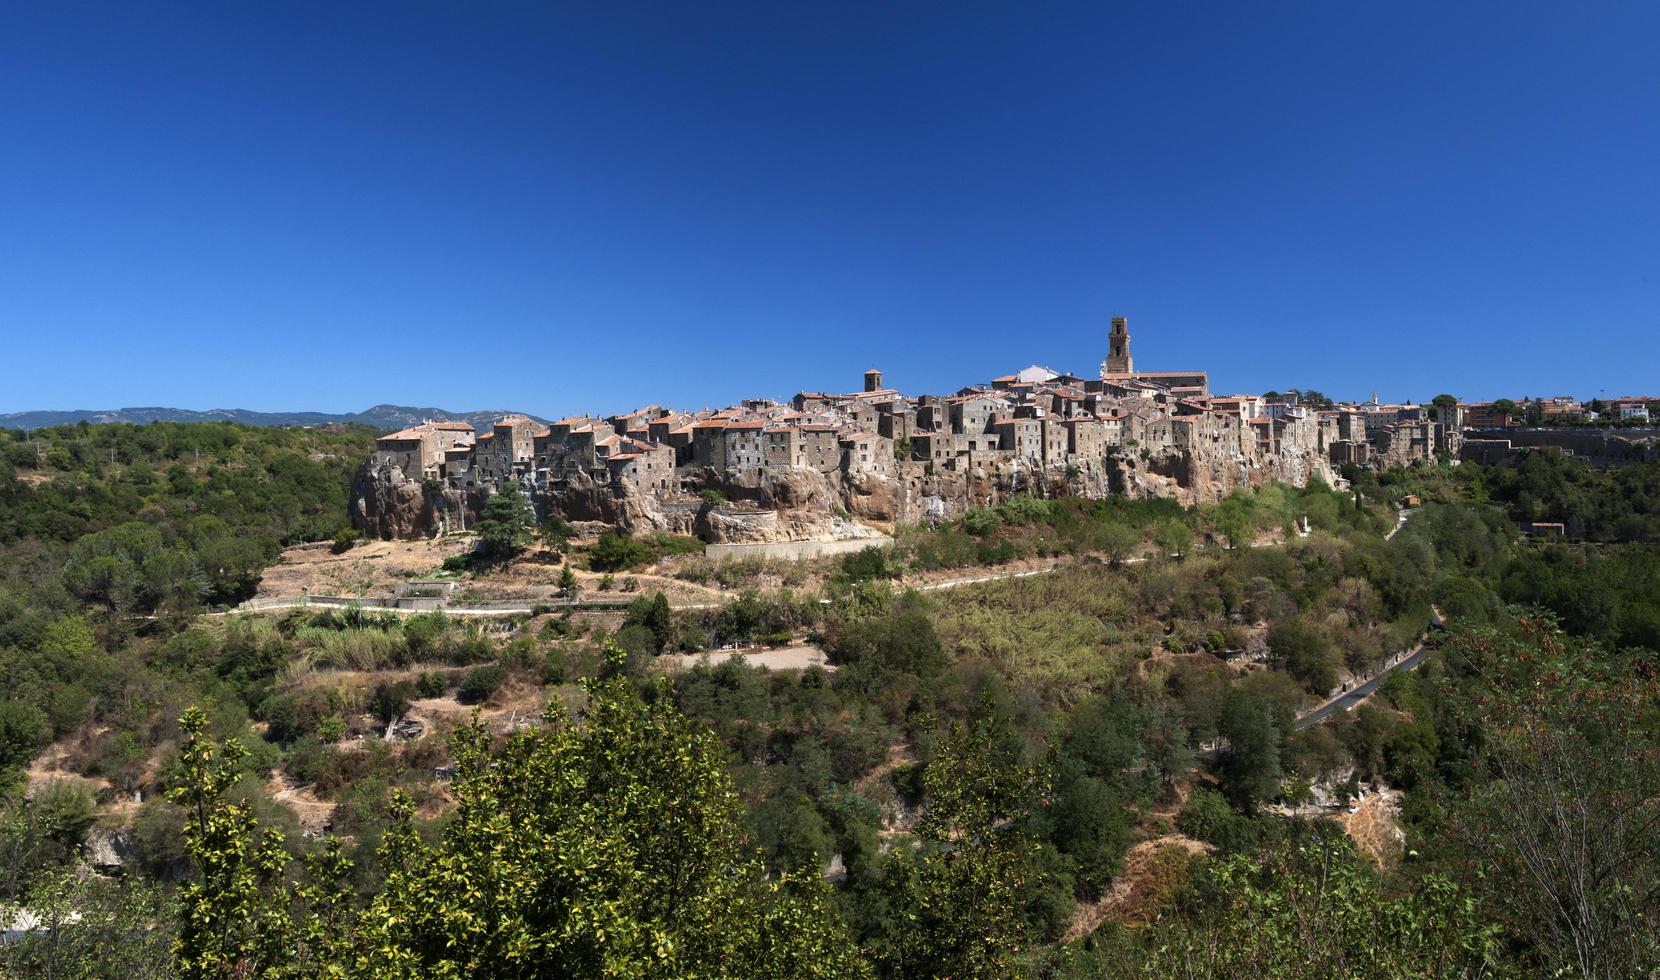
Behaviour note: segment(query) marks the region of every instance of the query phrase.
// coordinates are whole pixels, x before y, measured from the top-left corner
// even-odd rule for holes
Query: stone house
[[[822,473],[828,473],[841,468],[843,456],[838,427],[822,424],[810,424],[798,426],[801,453],[807,467]]]
[[[764,439],[766,423],[759,419],[731,422],[724,428],[725,472],[731,475],[761,470],[766,464]]]
[[[873,432],[855,429],[842,432],[839,439],[843,455],[841,469],[847,473],[865,473],[881,475],[890,475],[894,472],[895,464],[892,441]]]
[[[911,436],[911,459],[931,463],[938,467],[944,466],[958,455],[958,444],[961,437],[957,434],[946,431],[918,431]]]
[[[718,473],[725,473],[726,461],[725,429],[729,423],[726,419],[710,418],[693,424],[692,457],[692,465],[711,468]]]
[[[971,435],[989,432],[992,421],[1010,410],[1010,404],[1007,399],[978,395],[970,395],[952,399],[949,404],[950,429],[954,432]]]
[[[1042,461],[1049,466],[1063,465],[1069,452],[1071,433],[1063,423],[1067,419],[1054,415],[1045,415],[1038,419],[1041,429]]]
[[[795,425],[767,425],[763,430],[763,449],[765,466],[770,469],[807,466],[803,449],[800,429]]]
[[[1077,417],[1055,421],[1053,427],[1066,435],[1065,454],[1078,459],[1091,459],[1103,456],[1108,445],[1106,438],[1106,420],[1089,417]],[[1112,420],[1115,425],[1120,423],[1116,420]]]
[[[635,488],[663,492],[680,489],[673,451],[669,446],[630,441],[618,452],[609,455],[605,463],[611,482]]]
[[[1044,458],[1043,420],[1035,418],[1019,418],[1003,417],[993,421],[990,426],[999,439],[996,448],[1011,452],[1015,458],[1041,465]]]

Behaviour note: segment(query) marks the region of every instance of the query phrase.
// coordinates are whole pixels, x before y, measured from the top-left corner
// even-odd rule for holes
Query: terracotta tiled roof
[[[474,431],[474,426],[470,423],[463,421],[446,421],[431,422],[431,426],[435,429],[453,431]]]

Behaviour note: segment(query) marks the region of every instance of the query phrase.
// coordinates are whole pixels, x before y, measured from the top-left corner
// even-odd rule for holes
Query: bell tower
[[[1130,335],[1127,328],[1127,317],[1112,317],[1109,338],[1109,353],[1102,365],[1102,376],[1133,373],[1133,360],[1130,353]]]

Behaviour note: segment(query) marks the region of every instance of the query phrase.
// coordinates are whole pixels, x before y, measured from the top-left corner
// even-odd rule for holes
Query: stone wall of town
[[[1204,371],[1105,374],[1089,380],[1036,366],[949,394],[909,397],[867,375],[864,390],[846,394],[803,392],[787,403],[754,398],[720,410],[685,413],[654,406],[607,418],[574,417],[543,425],[517,415],[476,436],[430,423],[385,436],[361,469],[354,492],[354,516],[360,529],[379,537],[410,538],[463,530],[475,520],[486,498],[510,479],[520,484],[541,516],[556,514],[584,526],[695,535],[711,543],[829,540],[849,536],[851,524],[878,527],[943,520],[1020,495],[1168,497],[1187,505],[1218,501],[1235,490],[1276,482],[1300,486],[1315,478],[1338,486],[1340,465],[1401,466],[1456,450],[1456,434],[1417,406],[1355,405],[1331,408],[1248,395],[1213,397]]]

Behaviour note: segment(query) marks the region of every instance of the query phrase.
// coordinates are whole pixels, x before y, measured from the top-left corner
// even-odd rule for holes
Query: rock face
[[[425,485],[421,481],[409,479],[397,466],[375,467],[365,462],[354,478],[350,507],[353,525],[366,534],[386,539],[415,539],[472,526],[488,496],[484,491],[467,492]]]
[[[87,834],[82,846],[88,862],[96,868],[107,870],[118,870],[138,856],[138,846],[129,830],[94,827]]]
[[[725,479],[705,468],[682,473],[685,492],[642,490],[618,483],[600,483],[585,475],[555,487],[532,484],[526,488],[539,516],[558,514],[575,524],[609,525],[634,534],[657,531],[695,536],[713,544],[835,539],[871,533],[864,525],[939,521],[959,516],[970,508],[996,505],[1014,496],[1172,498],[1186,505],[1217,502],[1236,489],[1278,482],[1301,486],[1316,477],[1337,484],[1327,459],[1313,448],[1290,447],[1262,462],[1234,452],[1150,451],[1120,447],[1102,458],[1064,467],[1038,467],[1024,460],[996,457],[947,471],[913,460],[898,463],[892,476],[860,472],[847,475],[798,467],[753,471]],[[364,466],[353,487],[353,520],[363,532],[383,538],[417,538],[472,525],[487,498],[484,491],[461,492],[409,479],[395,466]],[[703,490],[716,490],[728,503],[715,507],[699,496]]]

